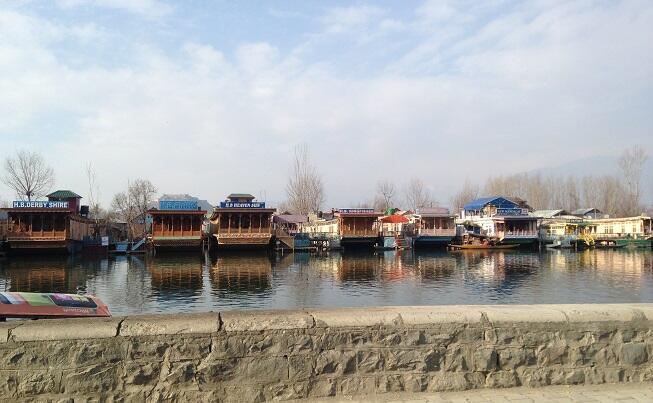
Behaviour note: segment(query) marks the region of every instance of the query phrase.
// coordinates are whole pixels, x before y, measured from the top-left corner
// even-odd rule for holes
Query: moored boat
[[[449,247],[458,250],[483,250],[506,249],[514,249],[520,246],[517,244],[490,245],[488,244],[468,244],[462,245],[450,244]]]

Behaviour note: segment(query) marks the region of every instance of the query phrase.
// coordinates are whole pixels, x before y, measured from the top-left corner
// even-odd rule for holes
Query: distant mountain
[[[619,175],[618,156],[607,155],[605,156],[595,156],[571,161],[561,165],[537,169],[531,171],[528,173],[539,173],[543,175],[565,175],[563,176],[572,175],[578,177],[589,175],[597,175],[597,176],[610,174]],[[642,199],[645,204],[653,204],[653,156],[649,156],[642,173]]]

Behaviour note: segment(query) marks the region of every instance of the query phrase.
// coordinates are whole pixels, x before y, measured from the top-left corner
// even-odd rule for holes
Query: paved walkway
[[[310,400],[312,402],[342,402],[427,403],[456,403],[460,402],[481,403],[495,403],[558,402],[617,402],[621,403],[630,402],[653,402],[653,383],[635,383],[633,384],[573,386],[553,386],[538,388],[483,389],[460,392],[428,393],[413,394],[409,393],[393,393],[371,396],[364,398],[359,397],[345,398],[334,398]]]

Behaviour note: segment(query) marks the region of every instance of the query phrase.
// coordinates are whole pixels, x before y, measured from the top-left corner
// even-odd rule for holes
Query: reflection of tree
[[[214,290],[240,294],[245,293],[260,293],[267,292],[271,287],[272,263],[270,259],[267,255],[259,254],[244,254],[234,255],[226,254],[217,257],[212,263],[210,271],[210,277]]]
[[[151,276],[151,283],[153,288],[163,291],[172,290],[176,291],[185,290],[201,290],[202,286],[202,261],[199,256],[195,255],[189,256],[177,256],[154,257],[147,260],[147,268]]]

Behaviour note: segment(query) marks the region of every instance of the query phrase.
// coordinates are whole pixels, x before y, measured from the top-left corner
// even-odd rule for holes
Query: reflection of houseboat
[[[452,242],[456,236],[456,229],[455,220],[456,216],[451,214],[447,208],[423,208],[418,210],[416,214],[415,231],[414,243],[415,247],[426,246],[446,246]]]
[[[5,226],[6,240],[11,251],[56,251],[72,253],[82,250],[84,238],[92,235],[92,221],[87,218],[88,206],[80,206],[81,197],[75,193],[67,190],[59,190],[48,195],[48,201],[14,201],[11,208],[4,209],[7,215]]]
[[[379,218],[382,214],[374,211],[374,209],[364,208],[348,208],[339,210],[334,214],[337,220],[342,247],[348,247],[363,246],[372,247],[378,242],[379,232]]]
[[[233,255],[225,254],[217,257],[211,266],[210,273],[210,279],[215,291],[228,291],[229,294],[248,293],[258,293],[265,292],[271,288],[272,270],[272,263],[270,259],[267,255],[260,255],[244,254]]]
[[[527,206],[522,202],[517,202],[504,197],[495,196],[478,199],[466,204],[462,210],[460,219],[463,224],[473,228],[473,232],[486,236],[496,238],[499,243],[504,244],[533,245],[538,241],[537,217],[530,215]]]
[[[148,209],[148,220],[151,224],[149,234],[151,239],[151,243],[157,250],[162,249],[187,249],[189,248],[200,249],[203,237],[202,226],[206,211],[199,208],[197,200],[160,200],[157,208]]]
[[[151,278],[153,288],[161,291],[174,290],[175,292],[186,291],[194,292],[202,289],[203,268],[202,261],[196,256],[179,256],[175,255],[161,259],[158,257],[153,257],[147,260],[146,266]]]
[[[247,194],[230,194],[227,199],[214,209],[210,218],[210,232],[219,247],[245,248],[250,247],[269,247],[272,239],[272,215],[276,209],[265,207],[265,202],[254,201],[254,196]]]

